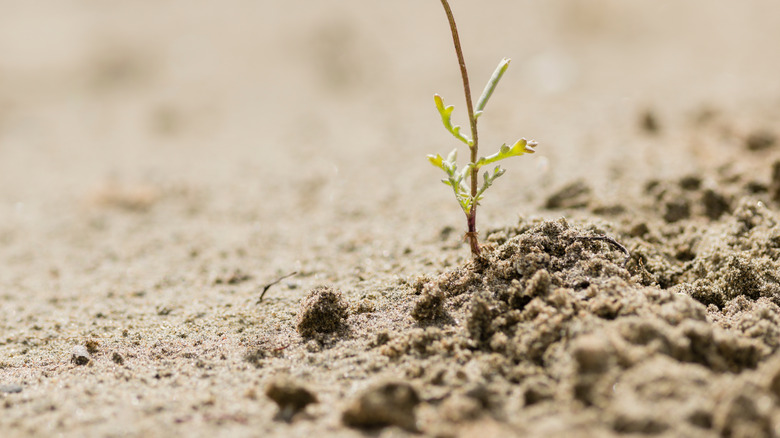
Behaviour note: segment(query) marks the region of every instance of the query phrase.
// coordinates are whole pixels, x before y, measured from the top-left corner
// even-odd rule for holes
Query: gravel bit
[[[71,363],[81,366],[87,365],[91,360],[89,356],[89,353],[86,347],[82,345],[77,345],[72,349]]]

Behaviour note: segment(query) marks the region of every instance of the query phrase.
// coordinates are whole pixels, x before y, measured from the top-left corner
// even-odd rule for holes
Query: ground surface
[[[618,0],[534,2],[453,2],[476,90],[503,55],[514,60],[480,122],[484,152],[522,135],[539,141],[538,154],[514,159],[482,204],[478,228],[493,248],[474,262],[461,240],[465,221],[424,154],[449,152],[456,144],[441,127],[430,96],[436,91],[456,106],[455,119],[465,120],[458,73],[444,15],[437,1],[219,2],[170,0],[150,2],[4,2],[0,7],[0,430],[4,436],[309,436],[406,436],[416,429],[425,436],[606,436],[630,433],[660,436],[772,436],[780,431],[780,165],[780,51],[780,6],[759,0],[716,4],[708,1],[626,2]],[[629,249],[630,258],[610,241],[587,239],[608,234]],[[264,287],[292,271],[298,273],[270,287],[259,303]],[[377,422],[393,426],[364,431]]]

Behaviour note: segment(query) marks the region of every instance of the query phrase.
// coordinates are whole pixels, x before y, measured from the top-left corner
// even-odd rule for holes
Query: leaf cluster
[[[534,152],[535,142],[522,138],[510,146],[503,144],[495,154],[481,157],[475,162],[470,162],[463,169],[458,169],[456,148],[445,158],[438,154],[426,156],[431,163],[445,172],[448,176],[441,181],[452,188],[456,198],[465,214],[469,215],[473,206],[477,204],[483,197],[486,190],[493,184],[496,179],[506,172],[498,165],[490,172],[486,171],[483,175],[483,182],[473,197],[466,183],[476,169],[478,173],[481,167],[512,157]],[[475,148],[474,140],[461,133],[461,127],[453,124],[451,116],[455,106],[445,106],[442,97],[437,94],[433,96],[435,105],[441,117],[444,126],[453,136],[467,145],[471,149]],[[474,119],[478,118],[484,111],[486,105],[497,85],[510,63],[510,59],[503,59],[495,70],[478,101],[474,115]]]

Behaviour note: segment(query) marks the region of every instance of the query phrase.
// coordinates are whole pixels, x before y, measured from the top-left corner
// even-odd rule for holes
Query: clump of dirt
[[[124,365],[125,360],[123,356],[119,353],[117,352],[113,352],[111,359],[115,364],[120,365]]]
[[[295,415],[303,410],[309,405],[318,401],[317,397],[309,390],[300,384],[292,380],[288,377],[280,377],[269,383],[264,393],[279,406],[279,410],[275,418],[289,423]]]
[[[780,160],[773,162],[772,169],[772,174],[769,186],[770,195],[772,200],[777,203],[780,203]]]
[[[610,203],[596,198],[585,182],[573,182],[545,199],[545,209],[590,209],[589,213],[610,217],[611,223],[587,215],[585,220],[521,219],[518,225],[486,233],[491,246],[479,257],[439,275],[419,277],[412,287],[418,296],[410,314],[419,326],[384,341],[379,351],[396,363],[415,362],[406,369],[406,376],[427,390],[426,400],[434,400],[442,424],[431,426],[430,432],[452,434],[451,424],[474,421],[484,415],[515,424],[543,416],[566,419],[560,430],[584,427],[595,435],[613,433],[745,436],[767,436],[780,419],[780,365],[780,219],[776,209],[780,204],[780,163],[767,174],[736,172],[727,167],[705,177],[692,174],[673,180],[650,181],[638,198]],[[487,398],[477,399],[465,394],[468,387],[481,387]]]
[[[496,232],[488,239],[499,245],[493,250],[435,278],[423,278],[417,288],[422,293],[412,313],[416,320],[431,320],[424,311],[434,305],[451,318],[393,339],[382,348],[385,355],[397,360],[409,354],[433,364],[445,358],[452,363],[479,363],[476,381],[493,394],[490,404],[480,404],[463,396],[458,377],[435,367],[410,370],[409,377],[442,387],[440,415],[453,421],[473,420],[483,409],[498,418],[513,416],[511,397],[519,398],[521,406],[566,414],[572,422],[585,421],[574,413],[596,408],[613,432],[654,434],[714,430],[727,434],[763,429],[775,411],[744,398],[720,397],[712,382],[720,381],[737,385],[754,378],[761,363],[778,351],[780,333],[778,262],[780,235],[775,214],[753,201],[727,202],[717,208],[707,207],[708,187],[694,178],[685,178],[674,184],[660,183],[649,191],[657,206],[671,202],[662,186],[673,186],[688,206],[687,213],[670,220],[669,209],[659,209],[656,218],[639,224],[627,220],[612,228],[589,221],[572,224],[566,220],[522,220],[517,227]],[[772,392],[771,378],[754,389],[761,394]],[[500,383],[514,385],[514,397],[501,389]],[[629,261],[617,240],[632,249]],[[604,236],[617,235],[616,242]]]
[[[420,398],[416,390],[406,382],[389,382],[372,387],[366,390],[345,409],[342,416],[342,421],[349,426],[359,428],[377,428],[387,426],[397,426],[410,431],[417,431],[415,408],[420,402]]]
[[[417,300],[411,313],[412,317],[419,322],[433,321],[447,317],[443,306],[445,298],[441,290],[437,288],[428,287],[424,287],[421,297]]]
[[[652,135],[658,135],[661,131],[661,125],[655,112],[651,109],[646,109],[640,114],[639,121],[639,125],[642,130],[646,133]]]
[[[732,212],[733,194],[710,184],[705,184],[699,176],[689,175],[677,181],[651,181],[646,186],[646,193],[651,197],[654,208],[658,208],[664,220],[670,224],[697,216],[702,216],[712,220],[717,220],[724,214]]]
[[[84,346],[89,354],[92,355],[96,354],[99,351],[100,347],[100,343],[94,339],[90,339],[90,340],[85,341]]]
[[[341,292],[337,291],[330,287],[324,286],[313,289],[302,301],[297,318],[296,327],[299,334],[304,337],[311,337],[321,334],[333,333],[345,328],[346,324],[347,312],[349,305],[343,298]]]
[[[591,201],[591,187],[583,181],[579,180],[566,185],[547,198],[544,207],[548,209],[572,209],[586,207]]]
[[[777,135],[773,132],[769,130],[757,130],[749,134],[745,140],[745,145],[749,151],[760,151],[768,149],[774,146],[777,142]]]

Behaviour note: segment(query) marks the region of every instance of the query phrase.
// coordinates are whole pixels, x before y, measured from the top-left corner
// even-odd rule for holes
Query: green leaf
[[[462,170],[460,174],[460,178],[464,180],[471,175],[471,171],[473,167],[473,163],[468,163]]]
[[[443,164],[443,158],[438,154],[434,155],[427,155],[427,158],[434,166],[443,170],[445,170]]]
[[[471,168],[471,164],[461,171],[458,171],[457,162],[457,148],[448,155],[447,159],[442,158],[440,154],[432,155],[426,155],[430,163],[442,170],[447,174],[447,178],[441,180],[442,183],[451,187],[457,201],[465,213],[468,214],[472,201],[467,189],[464,185],[463,182],[467,170]]]
[[[532,149],[537,144],[533,141],[529,142],[524,138],[520,138],[511,148],[505,144],[503,144],[498,152],[489,156],[480,158],[475,165],[479,168],[483,166],[489,164],[515,156],[519,156],[528,153],[533,153],[536,151]]]
[[[446,129],[455,137],[471,147],[474,143],[469,139],[460,133],[461,127],[452,125],[451,116],[455,106],[447,106],[445,107],[441,95],[435,94],[434,97],[436,107],[442,119],[442,121]]]
[[[488,172],[483,173],[484,180],[483,185],[479,189],[476,196],[477,201],[481,200],[485,191],[490,187],[497,178],[501,176],[505,173],[505,169],[501,169],[500,166],[496,166],[493,171],[492,175]]]
[[[479,117],[483,112],[486,105],[493,93],[498,83],[505,72],[508,68],[511,59],[505,57],[498,65],[485,87],[477,103],[476,110],[474,114],[475,119]]]
[[[454,164],[457,162],[457,147],[450,152],[450,153],[447,158],[447,162]]]

